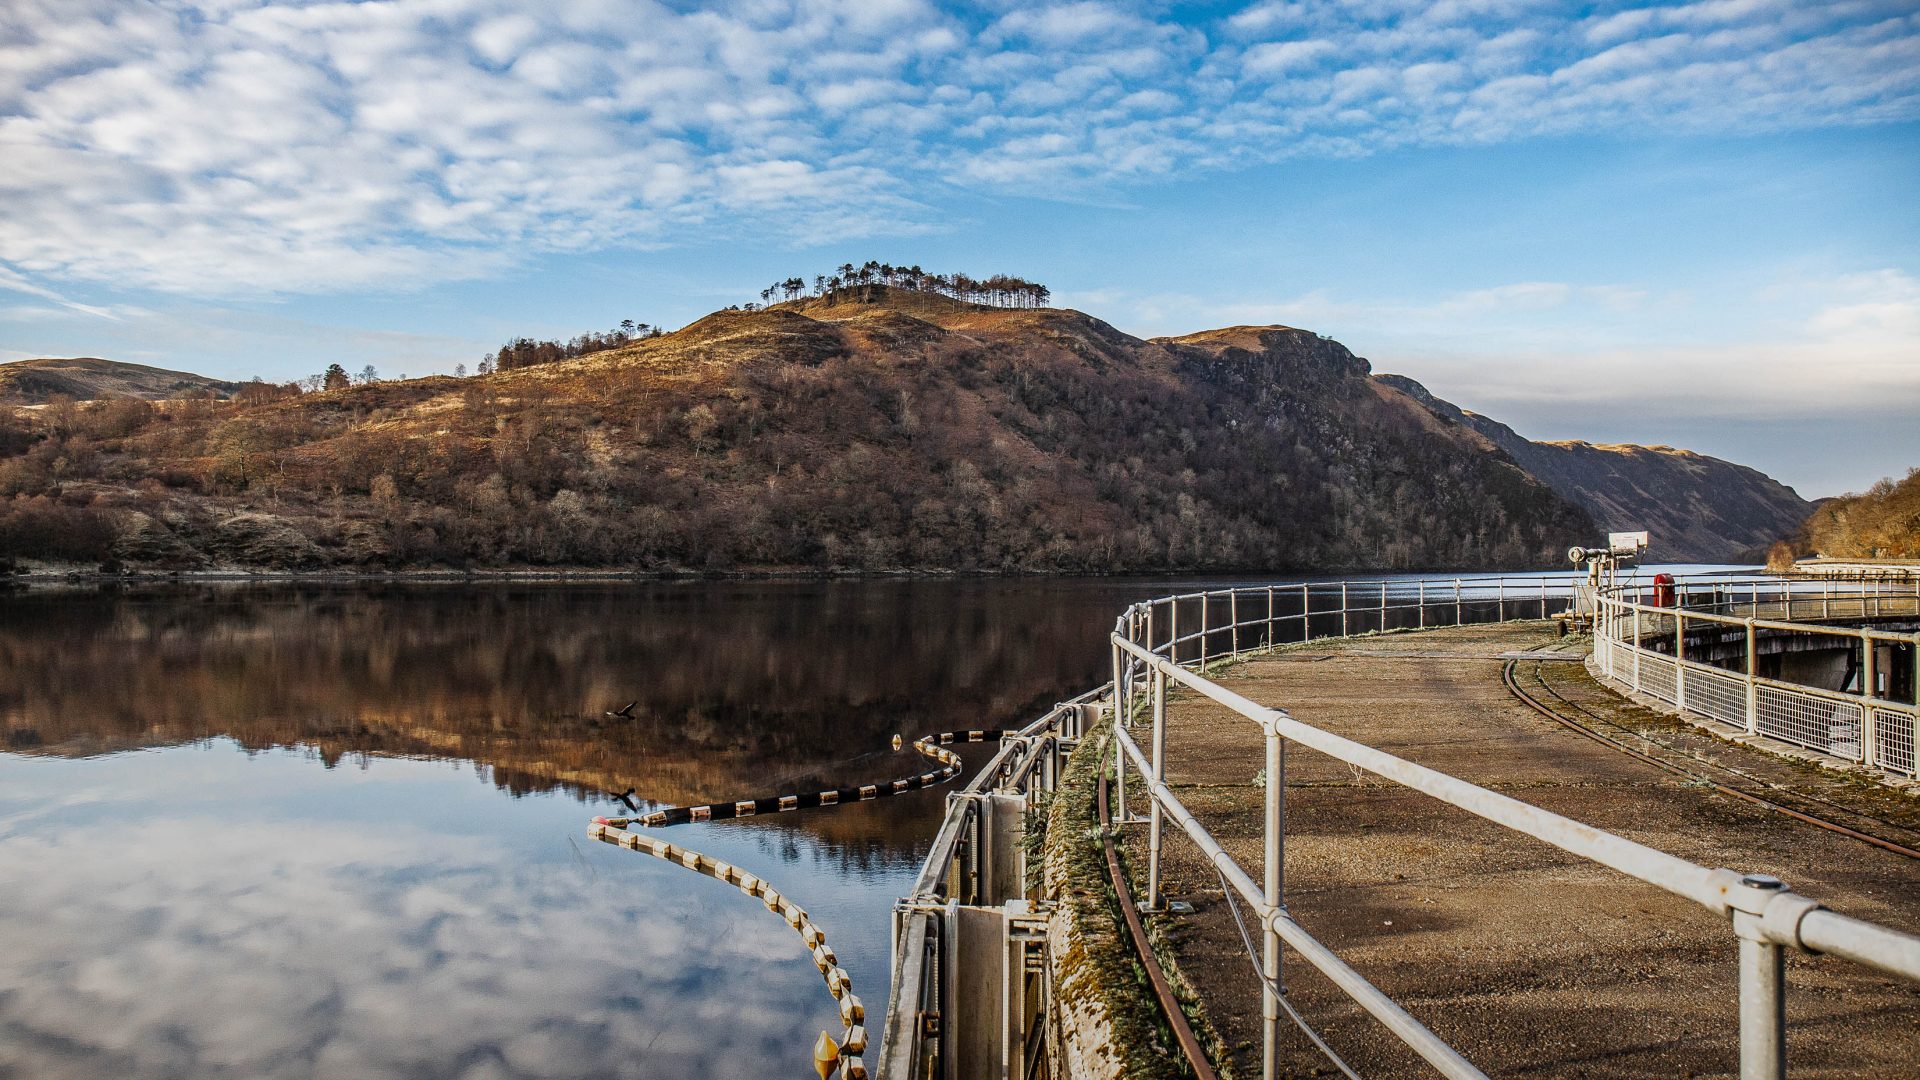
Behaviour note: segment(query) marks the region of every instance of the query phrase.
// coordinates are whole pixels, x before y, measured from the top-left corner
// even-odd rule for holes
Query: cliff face
[[[1504,424],[1434,397],[1419,384],[1402,376],[1382,375],[1376,378],[1416,400],[1437,416],[1477,434],[1569,500],[1585,508],[1603,530],[1648,530],[1651,534],[1650,558],[1663,561],[1758,561],[1770,543],[1795,535],[1814,507],[1791,489],[1754,469],[1670,446],[1608,445],[1581,441],[1537,442],[1526,439]]]
[[[587,357],[472,378],[385,383],[264,403],[163,402],[148,423],[130,415],[95,429],[84,411],[58,428],[28,416],[0,435],[0,487],[16,520],[0,519],[0,553],[51,558],[70,534],[93,545],[68,557],[98,553],[136,564],[379,567],[556,564],[666,569],[809,568],[1104,571],[1544,566],[1594,529],[1585,514],[1486,443],[1369,376],[1367,364],[1336,343],[1290,327],[1242,327],[1146,342],[1074,310],[994,308],[875,287],[859,301],[800,300],[762,311],[720,311],[679,331]]]

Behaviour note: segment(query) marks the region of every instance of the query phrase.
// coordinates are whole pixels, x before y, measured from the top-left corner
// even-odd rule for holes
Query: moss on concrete
[[[1071,1044],[1077,1031],[1080,1044],[1068,1046],[1068,1075],[1150,1080],[1191,1076],[1156,1000],[1146,973],[1131,944],[1107,870],[1097,810],[1098,785],[1112,757],[1111,723],[1104,718],[1082,741],[1071,757],[1051,804],[1045,844],[1045,894],[1056,903],[1053,939],[1055,1005]],[[1173,980],[1191,1017],[1197,1017],[1198,1003],[1183,979]],[[1201,1015],[1195,1029],[1219,1043]]]

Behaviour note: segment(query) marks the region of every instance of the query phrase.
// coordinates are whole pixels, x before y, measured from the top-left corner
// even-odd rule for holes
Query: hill
[[[876,286],[754,310],[717,312],[680,330],[576,358],[479,376],[375,384],[258,402],[117,404],[12,420],[0,437],[0,550],[22,558],[113,559],[132,565],[382,568],[559,565],[665,570],[808,569],[1115,572],[1554,565],[1564,545],[1593,534],[1588,517],[1470,430],[1439,420],[1337,343],[1288,327],[1242,327],[1145,342],[1075,310],[993,307],[935,294]]]
[[[1806,522],[1803,546],[1823,557],[1838,559],[1920,559],[1920,468],[1915,468],[1897,482],[1887,477],[1864,493],[1846,495],[1822,501]]]
[[[222,398],[231,396],[241,385],[191,373],[88,357],[31,359],[0,364],[0,404],[43,404],[60,394],[78,400],[94,400],[118,397],[159,400],[194,392],[210,393]]]
[[[1660,561],[1730,562],[1759,560],[1770,543],[1795,535],[1814,507],[1791,489],[1752,468],[1665,445],[1594,444],[1583,441],[1538,442],[1526,439],[1506,425],[1434,397],[1419,384],[1402,376],[1382,375],[1376,378],[1413,397],[1441,418],[1474,431],[1563,496],[1586,509],[1604,530],[1649,530],[1653,537],[1650,558]]]

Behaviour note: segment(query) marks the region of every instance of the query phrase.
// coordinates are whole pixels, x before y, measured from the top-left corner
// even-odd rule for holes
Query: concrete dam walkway
[[[1739,1074],[1736,950],[1726,924],[1695,904],[1296,746],[1287,756],[1285,898],[1299,923],[1492,1076],[1725,1076]],[[1545,621],[1312,641],[1236,663],[1213,676],[1222,686],[1316,726],[1704,865],[1771,874],[1840,912],[1911,931],[1920,927],[1920,862],[1727,795],[1697,777],[1710,776],[1911,848],[1920,848],[1920,797],[1718,739],[1626,701],[1593,681]],[[1920,1069],[1920,988],[1856,965],[1788,956],[1788,1060],[1794,1076],[1914,1076]],[[1188,842],[1170,836],[1163,851],[1164,895],[1195,910],[1155,918],[1240,1076],[1260,1075],[1260,986],[1216,875]],[[1167,782],[1243,867],[1261,865],[1263,738],[1254,723],[1183,689],[1169,696]],[[1289,999],[1335,1050],[1365,1077],[1432,1075],[1428,1068],[1306,963],[1284,964]],[[1519,661],[1515,674],[1559,711],[1694,772],[1680,776],[1589,738],[1529,708],[1503,685],[1504,653],[1566,650],[1559,660]],[[1332,1067],[1295,1028],[1283,1024],[1285,1075],[1331,1075]],[[1145,866],[1145,826],[1123,829],[1130,868]]]

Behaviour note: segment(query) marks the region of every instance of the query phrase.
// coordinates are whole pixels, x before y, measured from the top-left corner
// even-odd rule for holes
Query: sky
[[[1562,4],[1510,0],[986,3],[573,0],[561,5],[476,0],[262,3],[245,0],[9,0],[0,11],[0,360],[85,354],[237,378],[298,379],[337,361],[391,377],[453,371],[515,336],[566,337],[633,319],[672,328],[757,294],[770,281],[872,259],[934,270],[1018,274],[1050,285],[1054,298],[1144,337],[1246,323],[1289,323],[1333,336],[1373,363],[1534,437],[1673,444],[1753,465],[1813,498],[1859,489],[1920,462],[1920,4],[1775,0]]]

